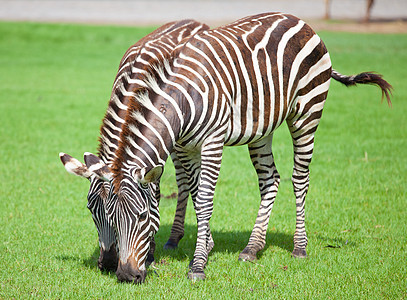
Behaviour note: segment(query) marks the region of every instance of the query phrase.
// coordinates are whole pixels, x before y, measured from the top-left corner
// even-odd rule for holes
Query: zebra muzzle
[[[98,261],[98,266],[101,271],[115,272],[118,266],[118,257],[115,244],[112,244],[109,250],[106,250],[101,247],[100,250],[100,255]]]
[[[146,277],[147,272],[144,270],[139,270],[133,267],[129,261],[129,259],[126,263],[122,263],[120,259],[119,261],[118,268],[117,267],[116,275],[118,279],[118,281],[123,282],[133,283],[136,284],[140,284],[144,282]]]

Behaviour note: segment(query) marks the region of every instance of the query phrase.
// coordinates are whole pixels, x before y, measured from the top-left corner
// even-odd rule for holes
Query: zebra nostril
[[[141,274],[140,272],[140,274],[136,274],[134,277],[133,283],[137,284],[141,284],[143,282],[143,278]]]

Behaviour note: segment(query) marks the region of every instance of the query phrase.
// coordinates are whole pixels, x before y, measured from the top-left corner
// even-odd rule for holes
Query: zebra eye
[[[140,220],[145,220],[147,216],[147,211],[144,212],[139,215]]]

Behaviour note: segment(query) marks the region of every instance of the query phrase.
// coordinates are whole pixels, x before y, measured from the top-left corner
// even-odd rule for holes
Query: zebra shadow
[[[100,249],[98,245],[94,250],[92,254],[89,258],[85,259],[83,259],[83,264],[87,267],[92,269],[94,268],[98,268],[97,260],[98,260],[100,252]]]
[[[82,260],[83,265],[90,269],[96,269],[99,271],[104,275],[108,276],[112,278],[116,278],[116,276],[115,271],[101,270],[99,269],[97,260],[98,261],[100,253],[100,249],[99,246],[96,246],[91,256],[87,258]]]
[[[180,261],[185,260],[191,260],[194,254],[196,242],[196,234],[197,230],[196,226],[187,224],[185,226],[185,233],[183,238],[179,243],[178,248],[171,250],[165,250],[163,247],[169,237],[171,229],[171,224],[161,224],[158,232],[155,237],[156,242],[155,259],[157,262],[169,256]],[[237,230],[229,231],[223,231],[213,230],[212,234],[215,244],[214,248],[212,249],[211,254],[216,253],[231,253],[236,254],[236,259],[241,251],[244,249],[248,242],[251,232],[252,231],[241,231]],[[257,254],[258,259],[260,259],[264,253],[270,246],[279,248],[290,253],[293,251],[293,236],[286,233],[275,231],[267,231],[266,244],[263,250]],[[96,246],[91,256],[82,260],[82,264],[91,269],[98,269],[97,261],[99,257],[100,251],[98,246]],[[102,271],[102,273],[109,276],[115,276],[113,272]]]
[[[64,262],[75,263],[79,266],[82,265],[88,268],[89,269],[95,270],[99,270],[97,261],[98,261],[100,250],[99,246],[95,246],[94,250],[91,256],[87,258],[81,258],[80,255],[66,254],[55,256],[55,258]],[[108,276],[112,278],[116,278],[115,272],[111,271],[107,271],[103,270],[105,271],[101,271],[101,273]]]
[[[177,249],[171,250],[164,250],[163,247],[169,237],[171,229],[171,224],[161,224],[158,232],[155,237],[156,242],[155,259],[157,261],[164,257],[168,256],[180,260],[186,259],[191,260],[193,257],[195,249],[197,228],[193,225],[185,224],[185,233],[183,238],[179,243]],[[220,230],[212,230],[212,235],[215,245],[210,254],[217,253],[236,253],[236,259],[241,251],[246,247],[251,233],[249,230],[245,231],[234,230],[232,231]],[[264,253],[270,246],[279,248],[290,253],[293,251],[293,235],[276,231],[267,231],[266,244],[263,250],[257,254],[257,258],[261,258]]]

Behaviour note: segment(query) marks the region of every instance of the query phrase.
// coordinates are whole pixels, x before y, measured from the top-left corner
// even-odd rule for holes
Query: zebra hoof
[[[240,254],[238,260],[241,261],[247,261],[252,262],[257,260],[257,257],[249,254]]]
[[[239,255],[238,261],[247,261],[252,262],[257,260],[256,253],[251,253],[251,251],[244,249]]]
[[[292,253],[292,256],[296,258],[305,258],[307,257],[306,250],[304,249],[294,249]]]
[[[213,241],[208,243],[207,253],[209,254],[213,248],[214,246],[214,242]]]
[[[168,240],[164,246],[164,248],[163,246],[164,250],[172,250],[177,249],[178,245],[178,244],[170,240]]]
[[[194,281],[204,280],[206,277],[204,272],[202,271],[192,271],[191,269],[188,273],[188,279],[191,279],[189,280],[196,282]]]

